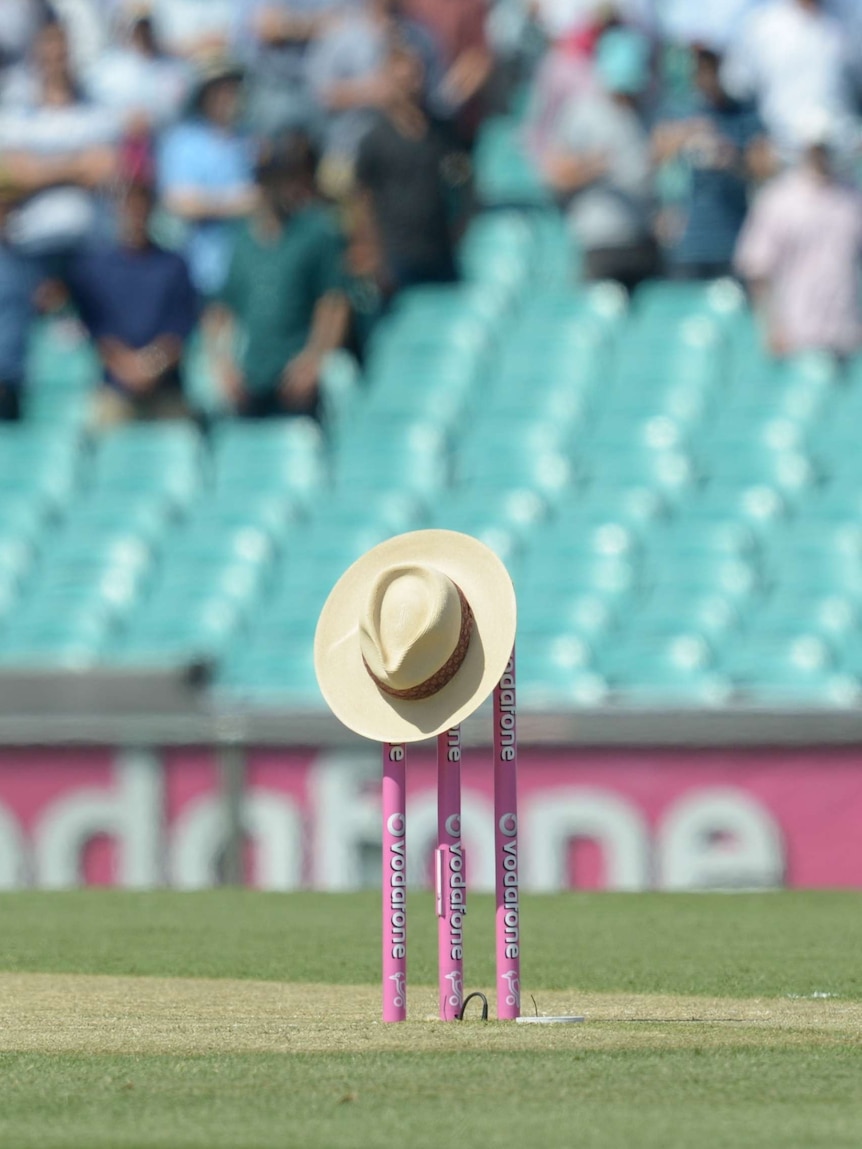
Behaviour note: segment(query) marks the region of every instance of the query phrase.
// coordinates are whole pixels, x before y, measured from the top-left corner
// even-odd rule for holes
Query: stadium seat
[[[456,479],[462,486],[492,490],[519,488],[535,491],[552,502],[571,486],[575,478],[575,469],[566,455],[551,450],[541,452],[520,448],[505,454],[483,452],[459,457],[456,462]]]
[[[658,450],[638,449],[613,451],[603,450],[601,446],[593,447],[588,440],[575,447],[575,457],[589,483],[598,487],[646,486],[655,490],[666,501],[674,503],[684,498],[698,485],[699,477],[695,462],[687,453],[677,450]]]
[[[202,596],[155,595],[137,611],[130,623],[118,636],[104,657],[107,662],[125,664],[190,663],[201,660],[213,660],[223,653],[242,618],[241,608],[238,603],[222,596]]]
[[[748,703],[763,706],[843,706],[856,704],[860,694],[859,684],[851,675],[840,672],[828,644],[821,637],[806,633],[750,636],[744,644],[735,644],[721,655],[723,668],[732,680],[741,699]]]
[[[521,705],[532,710],[555,710],[582,707],[595,707],[603,705],[608,697],[608,687],[600,675],[592,668],[561,664],[548,657],[547,652],[541,650],[533,652],[528,649],[518,653],[518,694]]]
[[[526,155],[521,139],[522,128],[517,119],[500,116],[485,121],[480,132],[473,158],[477,199],[486,207],[495,207],[535,205],[541,206],[550,203],[550,193],[540,182],[536,167]]]
[[[620,328],[628,314],[628,296],[620,285],[609,282],[574,287],[570,286],[546,288],[543,284],[538,284],[535,290],[531,291],[520,309],[521,325],[528,326],[532,323],[539,329],[552,326],[556,327],[574,321],[581,327],[585,318],[611,331]]]
[[[862,602],[846,594],[830,594],[826,588],[812,589],[778,581],[774,589],[749,617],[746,628],[748,634],[791,635],[795,633],[809,633],[822,638],[837,650],[843,649],[859,635],[862,624]]]
[[[322,711],[325,705],[317,684],[310,645],[304,643],[292,648],[278,642],[262,641],[256,644],[240,643],[227,657],[221,665],[216,680],[216,688],[219,694],[228,695],[247,704],[291,706],[299,710]]]
[[[688,498],[680,503],[680,509],[693,517],[700,515],[706,518],[737,519],[752,527],[758,535],[768,534],[779,523],[785,520],[791,510],[791,505],[785,494],[778,491],[769,484],[749,483],[742,481],[723,483],[713,481],[702,488],[694,489]],[[808,488],[801,497],[808,497],[813,488]]]
[[[63,518],[63,532],[81,533],[92,538],[114,536],[124,534],[135,536],[151,547],[156,546],[164,535],[173,526],[175,509],[168,497],[161,493],[144,493],[139,495],[132,492],[96,489],[76,500]]]
[[[736,519],[681,514],[677,519],[670,523],[657,526],[647,535],[647,548],[650,554],[665,563],[683,563],[711,555],[720,558],[756,559],[758,550],[757,536],[751,527]]]
[[[637,320],[659,321],[664,325],[676,324],[697,316],[706,316],[724,322],[729,322],[745,312],[746,303],[744,292],[734,280],[727,278],[699,284],[658,280],[647,281],[636,289],[633,299],[633,311]]]
[[[615,522],[631,528],[640,536],[651,524],[662,520],[667,514],[667,503],[657,491],[647,484],[591,486],[568,494],[555,505],[554,516],[560,535],[566,535],[582,529],[585,523]]]
[[[327,482],[327,468],[322,431],[316,421],[306,418],[293,418],[288,420],[224,422],[214,431],[212,468],[216,498],[228,491],[293,496],[304,508],[312,504]]]
[[[725,704],[729,695],[729,685],[714,668],[712,652],[709,644],[701,634],[677,633],[671,634],[640,635],[607,643],[596,655],[597,668],[607,682],[617,701],[632,706],[705,707]]]
[[[636,565],[624,559],[593,555],[571,556],[564,562],[558,550],[545,550],[534,546],[529,550],[516,574],[515,583],[519,595],[553,595],[591,593],[613,601],[627,600],[642,589],[641,573]]]
[[[495,491],[487,490],[454,489],[442,494],[435,500],[431,514],[431,525],[438,528],[464,531],[469,534],[489,528],[498,528],[511,533],[521,542],[532,535],[537,524],[547,516],[548,507],[541,495],[532,490],[503,488]]]
[[[93,487],[101,491],[124,492],[165,497],[178,511],[186,508],[197,495],[204,478],[204,446],[202,438],[193,426],[184,422],[166,423],[155,424],[131,424],[104,434],[95,447],[90,481]]]
[[[645,602],[638,602],[626,615],[626,630],[635,634],[669,635],[682,632],[703,636],[709,642],[721,639],[738,629],[743,619],[749,615],[746,602],[695,586],[676,591],[672,594],[654,593],[648,596]]]
[[[83,456],[79,434],[73,429],[24,425],[0,425],[0,498],[1,502],[16,501],[23,497],[38,501],[45,509],[55,512],[62,509],[69,502],[80,482]]]
[[[522,592],[519,598],[518,609],[518,629],[521,636],[577,635],[587,642],[594,641],[614,627],[618,619],[618,613],[613,604],[599,591],[572,592],[566,587],[549,589],[541,588],[538,593]]]
[[[393,486],[377,491],[346,489],[334,491],[315,505],[310,511],[309,521],[321,525],[332,531],[347,530],[358,526],[367,527],[379,531],[381,535],[401,533],[428,525],[428,511],[424,500]]]
[[[762,580],[759,568],[750,561],[733,556],[726,556],[708,551],[670,554],[665,558],[659,553],[648,554],[642,578],[655,594],[664,594],[672,598],[677,595],[718,594],[738,603],[743,603],[762,588]]]
[[[95,349],[80,326],[68,316],[57,319],[45,319],[37,322],[31,328],[26,372],[27,390],[34,393],[51,393],[54,397],[60,393],[87,393],[94,387],[101,374],[101,366]]]
[[[579,521],[570,511],[563,521],[557,516],[540,525],[535,532],[532,539],[533,547],[543,552],[551,562],[561,566],[571,561],[578,561],[587,556],[636,562],[640,552],[640,543],[637,533],[629,527],[617,521],[586,516]]]

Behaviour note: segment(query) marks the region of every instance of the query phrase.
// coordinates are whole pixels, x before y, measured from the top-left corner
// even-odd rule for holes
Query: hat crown
[[[423,564],[399,564],[384,569],[373,583],[359,626],[360,649],[367,668],[382,687],[400,691],[409,690],[425,682],[444,666],[458,646],[462,624],[462,609],[457,587],[449,577],[434,567]]]

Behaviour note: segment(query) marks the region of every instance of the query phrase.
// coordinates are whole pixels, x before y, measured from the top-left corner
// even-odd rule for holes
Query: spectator
[[[192,74],[186,63],[166,55],[158,41],[152,19],[139,13],[123,24],[119,33],[119,42],[102,56],[85,76],[85,86],[92,101],[115,110],[135,132],[162,128],[178,119],[188,95]]]
[[[736,268],[748,283],[753,299],[763,318],[768,346],[774,355],[781,356],[811,349],[826,350],[842,357],[857,351],[862,335],[859,284],[859,264],[862,251],[862,200],[856,190],[844,185],[835,176],[830,150],[831,126],[827,115],[810,114],[806,125],[796,126],[797,138],[807,142],[800,162],[762,190],[742,231],[736,255]]]
[[[362,138],[375,121],[375,113],[388,99],[386,64],[391,41],[397,38],[407,43],[423,62],[426,101],[432,105],[439,99],[444,74],[440,48],[426,28],[402,15],[402,0],[368,0],[366,10],[348,13],[324,33],[309,58],[309,72],[317,99],[328,114],[324,161],[321,176],[325,189],[338,199],[351,188],[356,155]]]
[[[543,164],[546,180],[566,206],[573,234],[583,253],[585,277],[590,280],[614,279],[630,289],[657,270],[657,248],[651,230],[651,162],[649,137],[639,111],[638,99],[649,82],[649,43],[632,29],[616,28],[605,33],[597,48],[596,69],[605,91],[572,102],[561,116],[556,140]]]
[[[665,0],[660,12],[661,29],[665,38],[672,43],[681,44],[697,42],[707,44],[717,52],[725,52],[736,34],[751,11],[769,0],[711,0],[704,4],[696,4],[689,0]]]
[[[104,367],[104,383],[96,398],[94,423],[101,427],[134,420],[179,418],[187,414],[179,370],[184,347],[196,323],[196,301],[186,263],[180,255],[162,249],[151,241],[149,230],[156,194],[151,184],[130,184],[120,205],[120,242],[79,255],[71,266],[68,277],[70,290],[84,324],[97,348]]]
[[[455,112],[459,139],[468,146],[472,144],[482,116],[482,98],[487,89],[494,67],[494,58],[486,36],[487,0],[403,0],[404,12],[408,17],[429,30],[441,48],[445,72],[439,83],[438,99],[444,102],[442,106]]]
[[[223,286],[236,222],[246,216],[254,205],[254,148],[252,142],[238,127],[242,71],[226,60],[217,60],[210,63],[200,74],[189,117],[169,130],[164,136],[158,159],[159,180],[165,208],[187,225],[187,255],[195,288],[206,297],[214,297]]]
[[[720,57],[708,49],[700,47],[693,50],[695,83],[698,96],[688,114],[677,120],[660,123],[654,134],[654,152],[659,163],[680,159],[688,168],[690,181],[681,232],[670,253],[672,270],[679,278],[712,278],[730,274],[734,247],[747,210],[747,183],[750,178],[760,181],[770,173],[771,155],[759,118],[752,105],[743,105],[727,95],[720,81]]]
[[[360,143],[356,176],[357,180],[360,234],[369,235],[379,257],[378,279],[389,292],[420,283],[451,282],[456,278],[453,242],[448,215],[452,189],[445,176],[449,169],[447,139],[425,113],[422,106],[423,78],[421,60],[406,46],[395,44],[390,51],[384,86],[387,96],[374,125]]]
[[[41,0],[1,0],[2,19],[0,23],[0,71],[22,64],[26,58],[31,44],[44,13]]]
[[[158,40],[171,55],[200,62],[211,58],[223,58],[228,52],[233,30],[239,10],[247,0],[149,0],[149,8]]]
[[[318,201],[315,191],[316,157],[307,136],[294,132],[276,143],[257,171],[260,194],[254,215],[238,233],[219,305],[211,310],[209,332],[226,395],[237,414],[254,418],[301,414],[317,416],[320,375],[325,355],[343,344],[349,317],[343,265],[343,241],[329,210]],[[241,333],[243,349],[237,356],[236,351]]]
[[[81,73],[94,66],[108,46],[115,0],[45,0],[46,7],[52,17],[61,23],[66,30],[69,41],[71,59],[76,72]]]
[[[598,7],[586,22],[576,24],[551,44],[538,66],[531,92],[525,127],[525,141],[532,156],[539,160],[549,146],[558,128],[560,116],[569,105],[584,97],[594,95],[598,85],[594,63],[596,51],[603,35],[613,28],[623,26],[619,10],[612,3]]]
[[[319,139],[324,129],[324,116],[312,92],[308,71],[308,60],[313,44],[332,24],[342,6],[341,0],[253,0],[243,7],[238,31],[239,49],[248,61],[251,75],[248,116],[254,132],[271,137],[290,130],[304,130]]]
[[[34,294],[37,278],[32,264],[21,256],[5,239],[6,207],[0,202],[0,422],[19,420],[21,413],[21,399],[25,373],[28,335],[34,316]]]
[[[115,116],[84,101],[71,67],[65,30],[56,22],[50,22],[38,31],[30,64],[10,74],[4,92],[4,102],[0,116],[0,146],[3,179],[8,197],[17,201],[8,221],[7,232],[10,241],[26,252],[53,260],[102,233],[111,222],[101,194],[116,175],[120,124]]]
[[[783,158],[794,159],[802,143],[796,131],[799,108],[817,108],[827,112],[835,125],[836,143],[846,136],[846,145],[851,147],[858,132],[850,40],[843,23],[828,11],[824,0],[772,0],[749,13],[725,58],[724,78],[727,91],[737,99],[754,99],[766,128]]]

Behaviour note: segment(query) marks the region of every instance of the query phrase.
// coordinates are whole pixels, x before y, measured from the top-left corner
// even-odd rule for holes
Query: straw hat
[[[337,717],[351,730],[375,741],[411,742],[435,736],[465,719],[490,695],[505,670],[514,645],[516,622],[515,593],[507,570],[491,549],[470,536],[446,530],[424,530],[397,536],[373,548],[350,567],[335,585],[321,613],[315,636],[315,667],[322,694]]]

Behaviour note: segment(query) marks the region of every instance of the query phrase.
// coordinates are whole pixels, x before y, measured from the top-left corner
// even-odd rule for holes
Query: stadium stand
[[[465,530],[487,541],[509,565],[520,597],[519,657],[525,707],[609,706],[848,705],[862,694],[859,629],[862,618],[862,463],[856,436],[862,405],[862,359],[811,353],[771,358],[742,287],[729,277],[705,282],[645,281],[630,296],[618,283],[579,281],[579,252],[523,138],[527,84],[480,127],[472,159],[477,210],[459,244],[460,284],[416,286],[400,294],[370,336],[362,368],[346,351],[333,353],[322,376],[322,424],[305,417],[257,422],[231,418],[200,330],[184,349],[185,394],[199,424],[141,423],[93,435],[88,428],[89,399],[102,371],[98,357],[70,313],[37,321],[31,333],[21,424],[0,427],[0,665],[27,667],[203,665],[219,697],[250,705],[322,708],[310,657],[315,620],[333,582],[365,549],[395,533],[428,526]],[[692,96],[689,52],[669,39],[659,70],[666,92],[683,103]],[[657,174],[658,197],[671,207],[683,199],[678,158]]]
[[[610,283],[568,289],[555,274],[544,210],[507,208],[480,214],[464,241],[465,284],[408,291],[375,335],[364,379],[341,362],[333,366],[327,435],[310,419],[265,423],[217,421],[206,437],[190,425],[135,425],[89,439],[76,412],[95,374],[92,354],[63,321],[39,325],[31,347],[27,418],[1,434],[0,485],[3,494],[0,660],[5,665],[80,666],[206,663],[219,696],[254,704],[319,707],[309,650],[317,612],[335,577],[366,548],[394,533],[428,525],[471,531],[504,556],[518,585],[524,706],[791,704],[844,705],[858,698],[862,670],[857,641],[862,595],[862,532],[857,523],[859,460],[854,431],[862,372],[810,355],[776,366],[755,345],[744,296],[729,280],[696,286],[649,282],[630,301]],[[504,271],[497,280],[476,253],[487,244]]]

